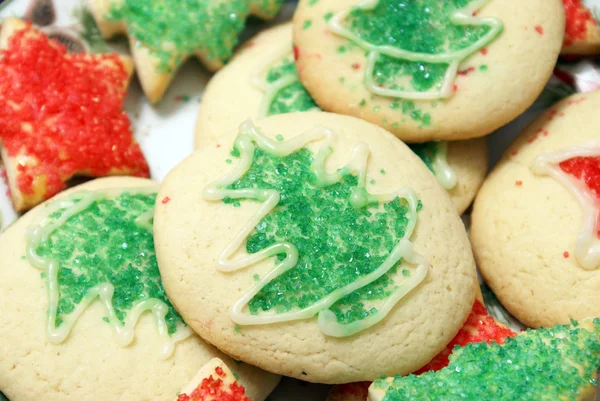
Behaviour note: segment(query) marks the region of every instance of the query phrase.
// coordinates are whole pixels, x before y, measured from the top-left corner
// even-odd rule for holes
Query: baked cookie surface
[[[121,33],[129,35],[131,49],[136,66],[136,70],[145,93],[151,103],[156,103],[161,99],[171,82],[177,70],[188,57],[195,56],[211,71],[217,70],[231,57],[233,49],[238,42],[238,36],[244,28],[246,18],[251,15],[266,19],[274,18],[279,10],[283,0],[140,0],[89,0],[89,7],[104,37],[109,38]]]
[[[67,53],[65,47],[21,20],[9,18],[3,22],[0,34],[0,67],[3,72],[0,82],[0,152],[6,169],[12,200],[17,211],[24,211],[53,196],[67,187],[66,182],[76,175],[93,176],[122,175],[149,176],[149,168],[140,148],[133,136],[130,120],[122,109],[126,89],[132,73],[132,64],[129,58],[114,54],[96,55]]]
[[[196,125],[195,147],[199,148],[236,128],[243,121],[248,118],[255,120],[278,114],[320,110],[299,80],[293,58],[291,24],[284,24],[259,34],[249,42],[236,54],[232,61],[211,80],[203,96]],[[459,214],[463,213],[471,203],[483,181],[487,169],[488,151],[485,139],[477,139],[464,142],[410,144],[409,147],[418,154],[450,194]]]
[[[600,122],[595,111],[600,105],[600,91],[573,96],[556,105],[530,125],[507,150],[502,159],[486,180],[475,202],[472,215],[471,238],[476,259],[483,277],[506,308],[521,321],[531,327],[548,326],[558,323],[566,323],[573,319],[593,318],[600,315],[600,237],[597,217],[600,206],[600,145],[596,127]]]
[[[317,112],[285,114],[242,125],[239,131],[203,147],[175,168],[162,184],[155,215],[156,248],[165,290],[189,325],[206,340],[238,359],[265,369],[309,381],[329,383],[371,380],[386,371],[411,372],[423,366],[445,347],[467,319],[476,291],[475,269],[463,226],[448,196],[413,152],[389,133],[369,123],[349,117]]]
[[[294,17],[294,40],[296,61],[301,82],[323,110],[359,117],[387,129],[406,142],[422,142],[432,140],[459,140],[484,136],[515,118],[531,105],[551,75],[562,43],[564,32],[564,8],[559,0],[538,0],[523,2],[516,0],[467,0],[440,2],[435,0],[405,1],[400,2],[387,0],[320,1],[302,0]]]
[[[157,186],[149,180],[130,178],[107,178],[93,181],[60,194],[56,199],[31,211],[1,235],[0,244],[3,261],[0,271],[0,310],[4,318],[0,324],[2,355],[0,362],[0,387],[11,401],[36,399],[61,400],[121,399],[126,400],[171,400],[205,363],[216,357],[229,362],[252,398],[263,400],[279,381],[277,377],[242,364],[238,365],[193,334],[170,303],[163,290],[154,252],[152,230],[152,215]]]

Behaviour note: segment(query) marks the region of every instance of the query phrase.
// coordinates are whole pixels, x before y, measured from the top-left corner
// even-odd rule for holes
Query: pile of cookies
[[[29,21],[5,18],[0,31],[0,149],[15,210],[28,212],[0,236],[0,352],[0,389],[11,401],[50,400],[264,401],[283,376],[332,385],[329,401],[472,400],[594,400],[600,353],[600,136],[597,130],[600,91],[574,95],[553,106],[523,131],[489,175],[487,135],[520,116],[544,90],[560,55],[600,53],[598,24],[586,4],[573,0],[300,0],[292,21],[269,28],[237,48],[247,18],[274,19],[284,0],[89,0],[89,10],[102,36],[128,35],[132,56],[73,52]],[[123,103],[134,70],[150,103],[159,103],[183,62],[195,55],[214,75],[203,94],[195,131],[195,151],[172,170],[161,184],[153,181]],[[476,269],[507,310],[529,329],[519,333],[492,317],[484,304]],[[72,176],[97,178],[67,190]],[[460,217],[473,203],[469,233]]]

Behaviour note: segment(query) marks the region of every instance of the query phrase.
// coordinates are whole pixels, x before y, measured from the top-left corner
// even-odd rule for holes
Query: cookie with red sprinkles
[[[582,55],[591,55],[600,53],[600,29],[599,22],[590,8],[586,6],[585,1],[581,0],[563,0],[566,17],[566,25],[565,36],[561,54]]]
[[[6,169],[12,200],[17,211],[24,211],[53,196],[67,187],[67,181],[76,176],[90,176],[127,175],[149,177],[149,168],[145,158],[133,135],[129,118],[122,108],[128,84],[133,70],[131,59],[114,54],[93,55],[80,53],[72,54],[60,43],[49,38],[26,22],[11,18],[4,21],[0,35],[0,131],[1,154]]]
[[[235,376],[223,361],[218,358],[214,358],[204,366],[178,396],[176,401],[253,401],[245,395],[245,389],[237,380]]]
[[[507,327],[496,321],[493,317],[489,316],[484,304],[479,300],[475,300],[472,311],[464,325],[455,337],[440,354],[439,354],[430,362],[422,368],[414,373],[418,375],[426,372],[441,370],[449,364],[449,357],[456,346],[464,346],[470,343],[478,343],[482,342],[503,344],[505,339],[518,335]],[[368,396],[368,390],[371,382],[360,382],[334,386],[330,392],[327,401],[366,401]]]

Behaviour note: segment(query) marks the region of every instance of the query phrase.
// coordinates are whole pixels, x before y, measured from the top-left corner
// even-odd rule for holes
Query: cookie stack
[[[595,131],[600,92],[576,95],[556,105],[525,129],[488,176],[487,135],[510,122],[531,106],[549,80],[560,52],[586,52],[565,35],[565,10],[573,5],[554,0],[300,0],[292,21],[265,30],[232,53],[247,16],[274,18],[281,0],[179,1],[179,7],[167,7],[165,1],[92,0],[89,6],[103,36],[127,33],[135,67],[149,102],[159,102],[182,62],[193,55],[216,73],[204,91],[195,130],[195,152],[179,163],[160,184],[140,177],[99,178],[56,195],[73,175],[149,175],[121,105],[133,62],[126,57],[74,55],[30,25],[14,19],[4,23],[0,40],[4,77],[0,77],[1,148],[16,207],[23,211],[48,198],[0,236],[0,310],[5,318],[1,324],[0,388],[12,401],[51,400],[264,401],[282,376],[332,385],[329,401],[472,400],[594,400],[600,347],[600,135]],[[480,290],[476,262],[485,281],[510,313],[533,330],[518,333],[487,313]],[[92,158],[71,156],[78,149],[87,154],[77,130],[102,134],[105,147]],[[101,100],[108,104],[95,110],[108,118],[88,124],[89,109]],[[460,217],[474,202],[469,233]],[[49,75],[42,85],[32,78],[35,67]],[[74,80],[78,86],[59,85],[63,76]],[[61,73],[50,74],[53,61]],[[80,141],[61,140],[68,133]],[[35,50],[44,55],[36,65]]]

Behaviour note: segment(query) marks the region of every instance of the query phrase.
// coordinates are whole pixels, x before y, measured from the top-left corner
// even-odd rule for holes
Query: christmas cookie
[[[485,342],[489,344],[493,341],[502,344],[506,338],[516,336],[514,332],[489,316],[484,305],[481,301],[476,300],[470,315],[464,325],[453,340],[449,343],[443,351],[435,357],[432,361],[422,368],[418,370],[415,374],[419,374],[431,371],[437,371],[442,369],[447,366],[449,362],[449,358],[456,346],[464,346],[471,343]],[[367,399],[370,382],[361,382],[334,386],[330,392],[327,401],[366,401]]]
[[[25,211],[66,188],[66,182],[76,175],[95,176],[118,175],[149,176],[149,168],[131,130],[130,122],[122,107],[126,89],[132,70],[131,59],[113,54],[99,55],[69,54],[61,44],[50,39],[27,23],[14,19],[6,19],[3,24],[0,36],[0,151],[6,170],[13,202],[17,211]]]
[[[201,369],[197,374],[178,396],[176,401],[252,401],[246,395],[244,387],[237,381],[236,374],[232,372],[223,361],[218,358],[214,358]]]
[[[592,324],[580,325],[574,322],[573,326],[559,325],[555,327],[528,331],[518,336],[506,339],[505,344],[491,343],[472,343],[456,349],[450,357],[450,365],[439,371],[405,377],[396,376],[375,381],[369,389],[369,401],[389,401],[420,400],[424,401],[501,399],[518,401],[547,400],[591,401],[595,400],[597,368],[600,361],[600,320],[596,319]]]
[[[171,400],[205,363],[216,357],[223,359],[238,375],[252,400],[263,400],[277,383],[277,377],[235,362],[201,340],[185,324],[166,296],[162,286],[154,251],[152,222],[157,186],[149,180],[119,177],[96,180],[58,195],[55,200],[32,210],[0,236],[0,312],[3,317],[0,327],[2,354],[0,361],[0,388],[11,401],[28,401],[32,399],[59,401],[90,399],[90,394],[104,400]]]
[[[165,0],[89,0],[89,7],[104,37],[109,38],[125,32],[129,37],[131,50],[142,86],[150,102],[155,103],[160,100],[174,77],[177,70],[189,57],[195,56],[211,71],[217,70],[231,57],[233,49],[238,41],[238,36],[244,28],[246,19],[250,14],[266,19],[274,18],[284,0],[181,0],[176,2]]]
[[[593,11],[597,10],[600,3],[596,0],[563,0],[566,17],[566,28],[563,46],[561,53],[565,54],[584,55],[591,55],[600,53],[600,29],[597,17]],[[594,4],[597,8],[591,9],[587,4]]]
[[[271,115],[303,111],[320,110],[299,80],[293,58],[291,39],[291,24],[285,24],[261,33],[238,52],[233,60],[211,80],[203,96],[196,127],[196,147],[200,147],[234,128],[247,118],[260,119]],[[423,160],[450,194],[460,214],[470,205],[485,177],[488,156],[487,145],[483,138],[464,142],[433,142],[409,145]]]
[[[486,180],[475,202],[472,218],[471,235],[474,252],[483,277],[508,311],[528,326],[534,327],[565,323],[572,319],[594,318],[600,315],[600,155],[600,143],[597,128],[600,123],[600,117],[596,111],[600,105],[600,91],[572,96],[555,106],[528,127],[508,149],[500,162]]]
[[[564,11],[560,0],[460,0],[451,2],[434,0],[334,0],[326,1],[301,0],[294,18],[294,53],[301,81],[320,107],[327,111],[355,116],[386,128],[406,142],[422,142],[432,140],[460,140],[484,136],[518,116],[536,99],[551,75],[561,47],[564,33]]]
[[[476,291],[475,269],[465,230],[451,202],[422,162],[403,144],[385,130],[358,119],[321,112],[275,115],[254,124],[248,120],[237,130],[197,151],[173,170],[163,182],[157,202],[155,221],[157,254],[165,289],[179,312],[200,336],[235,358],[271,371],[313,382],[340,383],[373,379],[385,372],[409,373],[425,365],[451,341],[469,315]]]

